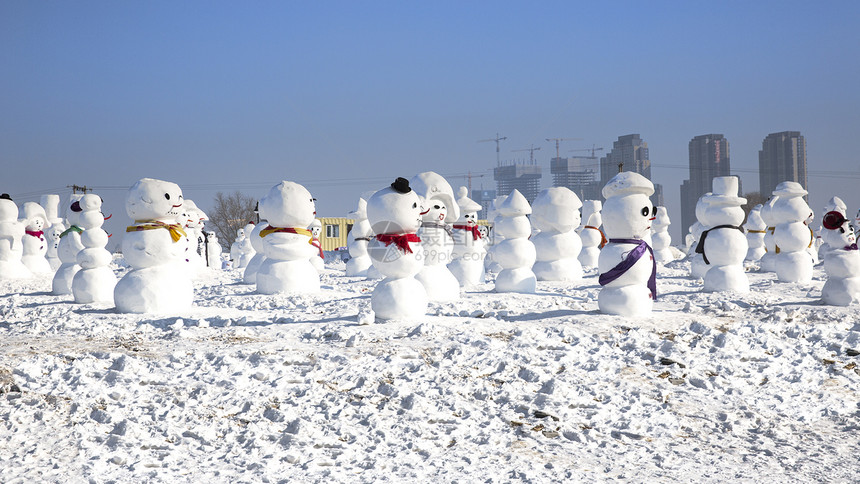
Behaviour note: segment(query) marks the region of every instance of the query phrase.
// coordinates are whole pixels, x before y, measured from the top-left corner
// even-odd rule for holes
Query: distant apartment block
[[[599,163],[596,157],[573,157],[571,158],[552,158],[550,169],[555,187],[565,187],[575,192],[581,200],[601,200],[600,171]]]
[[[682,241],[687,232],[688,228],[696,222],[695,206],[700,197],[706,193],[711,191],[713,178],[719,176],[730,176],[729,142],[722,134],[707,134],[694,137],[689,143],[689,179],[685,180],[681,186],[681,207],[680,226]]]
[[[599,186],[601,190],[611,178],[621,170],[636,172],[651,180],[651,164],[647,142],[641,139],[639,134],[632,134],[619,137],[613,144],[613,148],[607,155],[600,159],[600,181]],[[652,197],[652,202],[656,205],[664,205],[663,190],[662,185],[655,184],[655,193]]]
[[[759,168],[760,190],[761,194],[766,197],[770,195],[778,184],[784,181],[795,181],[808,190],[807,179],[807,166],[805,138],[797,131],[785,131],[770,134],[763,140],[762,149],[759,153]]]
[[[497,195],[502,196],[508,195],[516,188],[531,204],[537,196],[540,190],[540,182],[542,174],[540,165],[534,164],[512,163],[510,164],[501,164],[494,169],[494,179],[497,184]]]

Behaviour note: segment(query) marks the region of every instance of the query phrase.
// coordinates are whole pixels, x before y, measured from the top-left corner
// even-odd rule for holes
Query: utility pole
[[[495,141],[496,145],[497,161],[497,167],[500,163],[500,141],[505,140],[508,138],[506,137],[499,137],[499,136],[498,132],[495,138],[494,138],[479,140],[476,142],[484,142]]]
[[[84,194],[85,194],[92,189],[85,186],[79,186],[75,184],[71,185],[68,185],[67,188],[71,188],[73,190],[73,194],[77,194],[79,191]]]

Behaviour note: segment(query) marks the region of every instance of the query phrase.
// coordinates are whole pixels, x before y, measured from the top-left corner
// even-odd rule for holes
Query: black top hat
[[[402,177],[398,177],[391,185],[392,189],[398,192],[403,194],[408,193],[412,190],[409,185],[409,181]]]
[[[0,199],[6,199],[11,201],[12,200],[11,196],[7,193],[4,193],[0,194]]]

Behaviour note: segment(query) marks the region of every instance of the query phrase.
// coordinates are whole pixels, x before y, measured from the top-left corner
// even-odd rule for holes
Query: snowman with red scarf
[[[173,313],[190,309],[193,301],[193,284],[187,270],[185,232],[181,224],[177,223],[177,215],[183,204],[182,190],[175,183],[149,178],[143,178],[134,184],[127,193],[125,206],[128,216],[134,220],[134,224],[126,228],[122,243],[123,257],[132,268],[114,287],[114,300],[117,310],[122,313]]]
[[[822,289],[822,300],[825,304],[841,306],[845,306],[860,302],[860,254],[854,229],[842,212],[835,210],[827,213],[823,216],[821,237],[830,248],[824,259],[824,268],[827,275],[827,280]]]
[[[410,186],[408,180],[402,177],[396,179],[391,185],[376,192],[368,199],[366,210],[368,219],[375,234],[368,245],[368,251],[374,267],[385,277],[376,285],[371,298],[371,307],[377,320],[383,321],[412,319],[423,316],[427,311],[428,297],[425,288],[415,277],[424,267],[421,239],[415,234],[422,223],[422,210],[420,198]]]
[[[309,260],[319,254],[312,242],[312,232],[306,228],[313,222],[316,214],[315,200],[307,189],[300,184],[288,181],[283,181],[271,189],[259,202],[259,216],[268,221],[268,226],[259,233],[263,241],[263,249],[265,257],[256,275],[257,292],[264,294],[289,293],[315,293],[320,291],[320,278],[319,273]]]
[[[477,223],[477,214],[482,206],[468,197],[468,191],[466,187],[459,187],[457,203],[461,214],[453,225],[454,241],[454,248],[452,252],[452,260],[448,267],[457,279],[461,287],[471,287],[483,283],[484,275],[484,259],[486,252],[485,245],[486,237]]]
[[[609,240],[600,253],[598,264],[599,283],[603,286],[598,295],[598,307],[602,313],[631,317],[650,314],[656,297],[656,262],[651,248],[644,239],[650,234],[651,224],[657,212],[649,198],[654,192],[654,186],[646,177],[634,172],[621,172],[614,176],[602,190],[605,201],[602,212],[604,230]]]
[[[319,273],[323,272],[325,268],[324,252],[321,246],[321,240],[320,240],[322,228],[322,224],[320,220],[314,219],[308,228],[312,234],[312,244],[316,250],[316,253],[310,258],[310,262]]]
[[[49,224],[44,208],[36,202],[25,202],[21,207],[19,216],[25,225],[25,235],[22,239],[22,263],[34,274],[50,274],[53,272],[46,256],[48,248],[48,242],[45,233]]]

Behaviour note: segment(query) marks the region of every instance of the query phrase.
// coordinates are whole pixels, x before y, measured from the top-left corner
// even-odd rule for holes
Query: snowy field
[[[536,295],[496,294],[489,283],[452,304],[432,304],[425,319],[400,323],[362,324],[373,283],[343,276],[342,263],[328,266],[320,295],[297,297],[256,295],[237,272],[213,272],[195,283],[195,308],[186,314],[152,317],[121,314],[50,295],[50,278],[20,282],[0,281],[0,426],[0,482],[509,482],[858,482],[860,471],[860,310],[819,305],[823,274],[819,266],[812,284],[778,284],[773,274],[751,273],[751,294],[700,294],[700,284],[686,277],[688,262],[679,261],[659,270],[660,297],[650,318],[626,319],[597,313],[597,276],[591,272],[580,285],[539,283]]]

